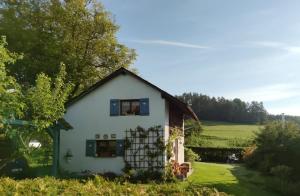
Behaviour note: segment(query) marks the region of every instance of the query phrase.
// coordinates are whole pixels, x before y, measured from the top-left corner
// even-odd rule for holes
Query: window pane
[[[130,101],[122,101],[121,104],[121,115],[126,115],[130,114]]]
[[[140,111],[140,102],[138,101],[132,101],[131,106],[131,110],[133,114],[138,115],[139,115]]]

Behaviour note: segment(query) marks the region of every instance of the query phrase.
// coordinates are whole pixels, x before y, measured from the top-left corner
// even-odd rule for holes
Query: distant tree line
[[[223,121],[241,123],[264,123],[268,118],[268,114],[262,102],[253,101],[249,103],[245,102],[240,99],[236,98],[232,100],[221,97],[211,97],[206,95],[195,93],[185,93],[177,97],[183,101],[191,105],[192,108],[200,120],[204,120],[219,121]]]

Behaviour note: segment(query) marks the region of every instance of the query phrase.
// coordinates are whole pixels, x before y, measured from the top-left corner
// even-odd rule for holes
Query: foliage
[[[19,126],[19,127],[10,125],[2,126],[1,131],[5,136],[6,139],[12,141],[15,150],[10,156],[5,159],[3,164],[0,164],[0,168],[9,161],[18,157],[29,155],[34,149],[29,147],[28,145],[31,139],[42,138],[46,138],[42,141],[49,144],[49,138],[45,137],[45,129],[51,126],[62,117],[65,111],[64,105],[70,92],[72,89],[72,84],[65,82],[66,72],[63,63],[59,72],[56,78],[53,80],[48,77],[44,74],[41,74],[37,76],[36,84],[30,88],[25,88],[17,83],[15,79],[7,74],[6,67],[8,63],[14,62],[20,57],[16,54],[9,52],[6,48],[6,43],[4,38],[0,45],[0,55],[4,58],[0,58],[0,77],[1,75],[0,91],[1,95],[0,100],[0,118],[2,124],[3,119],[8,120],[21,119],[30,122],[30,125]]]
[[[182,129],[178,127],[173,127],[175,128],[170,128],[170,133],[166,146],[167,153],[166,151],[167,159],[169,160],[174,156],[173,151],[173,145],[176,139],[181,139],[179,138],[183,137]]]
[[[27,93],[27,105],[29,109],[27,110],[28,115],[32,121],[38,128],[43,129],[48,127],[52,125],[56,121],[64,115],[65,109],[64,105],[72,89],[72,84],[68,83],[66,85],[65,81],[66,73],[65,66],[61,63],[61,68],[53,82],[49,77],[42,73],[37,77],[35,86],[30,88]]]
[[[73,95],[90,86],[114,70],[120,67],[128,67],[136,57],[134,50],[128,48],[117,41],[116,34],[118,28],[110,14],[103,7],[99,2],[91,0],[76,0],[72,1],[64,0],[2,0],[0,7],[0,35],[6,35],[9,43],[9,49],[16,52],[23,53],[23,59],[8,66],[9,70],[22,85],[33,85],[37,74],[43,73],[47,74],[50,78],[54,78],[59,71],[60,62],[64,62],[66,65],[67,76],[66,77],[67,82],[73,83],[75,87],[72,93]]]
[[[128,131],[126,131],[125,146],[125,158],[126,166],[124,169],[125,172],[131,169],[139,169],[140,164],[139,163],[143,162],[143,164],[147,164],[147,170],[152,171],[156,171],[160,170],[164,167],[163,163],[163,159],[165,148],[164,140],[163,139],[162,130],[161,126],[154,126],[147,129],[143,128],[139,126],[135,130],[131,129]]]
[[[184,156],[185,162],[193,162],[198,161],[200,160],[200,156],[193,151],[192,149],[185,147],[184,150]]]
[[[24,114],[25,103],[22,100],[23,96],[22,95],[21,89],[20,87],[14,78],[8,75],[6,71],[6,66],[9,64],[15,63],[17,60],[21,58],[21,56],[15,53],[10,52],[6,49],[7,45],[7,43],[5,37],[0,38],[0,96],[0,135],[1,133],[1,128],[3,128],[3,124],[2,123],[3,119],[22,117]]]
[[[288,122],[284,124],[278,121],[274,121],[267,124],[263,130],[257,134],[256,140],[255,138],[256,147],[253,152],[249,153],[245,160],[247,165],[254,168],[259,170],[267,174],[274,176],[274,178],[269,182],[270,186],[276,186],[278,191],[285,195],[296,195],[296,192],[293,192],[293,190],[299,189],[300,179],[300,167],[299,163],[300,157],[300,129],[296,124]]]
[[[285,165],[293,168],[295,174],[300,174],[300,167],[298,163],[300,159],[300,133],[299,128],[296,124],[287,122],[284,126],[281,122],[276,121],[267,124],[261,132],[257,134],[255,141],[257,147],[251,157],[247,162],[252,164],[250,166],[257,168],[263,172],[270,173],[271,169],[272,168],[279,165]]]
[[[172,168],[172,164],[170,160],[173,156],[173,145],[176,139],[179,139],[183,136],[182,129],[176,127],[170,129],[170,134],[167,142],[165,143],[163,136],[161,134],[161,126],[154,126],[147,129],[138,126],[135,130],[129,129],[131,130],[127,131],[125,142],[125,149],[126,153],[125,158],[125,167],[123,170],[125,173],[125,177],[132,180],[137,181],[162,180],[167,181],[174,181],[175,177]],[[147,169],[143,169],[139,168],[139,162],[143,162],[148,166]],[[167,165],[163,165],[164,156],[166,156],[168,161]],[[164,169],[164,173],[161,173],[162,169]]]
[[[193,134],[198,134],[202,132],[203,130],[202,126],[201,128],[201,123],[198,121],[192,120],[194,119],[189,119],[184,122],[184,128],[185,126],[184,133],[185,137],[191,136]]]
[[[106,180],[102,177],[96,176],[94,179],[86,180],[85,181],[56,179],[51,177],[28,179],[18,181],[8,178],[0,178],[0,192],[5,195],[74,195],[141,195],[198,195],[209,196],[226,195],[225,193],[221,193],[214,189],[201,186],[195,186],[191,185],[185,186],[180,186],[176,183],[157,184],[153,183],[148,185],[138,184],[133,184],[126,182],[121,183],[119,182],[114,182]]]
[[[281,179],[283,179],[288,180],[290,177],[292,170],[293,169],[289,167],[284,165],[277,165],[279,166],[272,167],[270,171],[271,174]]]
[[[275,177],[276,178],[272,178],[266,181],[266,184],[268,188],[273,190],[279,193],[284,196],[298,196],[299,194],[300,186],[300,182],[294,182],[279,178]]]
[[[186,93],[177,97],[186,102],[190,102],[192,105],[191,107],[198,117],[198,118],[203,120],[218,121],[234,122],[243,123],[262,123],[266,121],[267,117],[267,112],[264,107],[262,102],[251,101],[251,103],[247,103],[239,99],[228,100],[223,97],[219,97],[217,98],[213,97],[209,97],[209,96],[196,93]]]

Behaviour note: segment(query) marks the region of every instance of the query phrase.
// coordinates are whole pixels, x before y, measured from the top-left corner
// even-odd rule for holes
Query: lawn
[[[194,171],[193,174],[189,177],[188,182],[191,182],[193,184],[197,184],[210,187],[214,187],[223,192],[239,196],[275,196],[278,195],[269,190],[265,186],[265,182],[268,178],[259,174],[258,172],[246,169],[244,166],[240,165],[218,164],[210,163],[205,163],[197,162],[193,164]]]
[[[256,132],[259,132],[260,130],[263,126],[259,125],[252,125],[231,123],[225,122],[203,121],[202,120],[202,125],[203,131],[201,134],[201,138],[198,138],[198,142],[199,146],[208,147],[244,147],[248,145],[254,137]]]

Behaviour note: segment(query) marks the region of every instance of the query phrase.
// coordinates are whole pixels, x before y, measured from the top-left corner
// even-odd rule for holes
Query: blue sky
[[[137,68],[141,76],[172,94],[176,95],[186,92],[196,92],[214,96],[223,96],[227,98],[233,98],[237,97],[247,101],[255,100],[264,102],[265,106],[270,113],[278,114],[282,112],[293,115],[300,115],[300,5],[300,1],[278,0],[253,0],[249,1],[233,0],[145,0],[101,0],[105,8],[113,14],[113,18],[120,27],[118,34],[119,41],[136,50],[138,57],[133,66]]]

